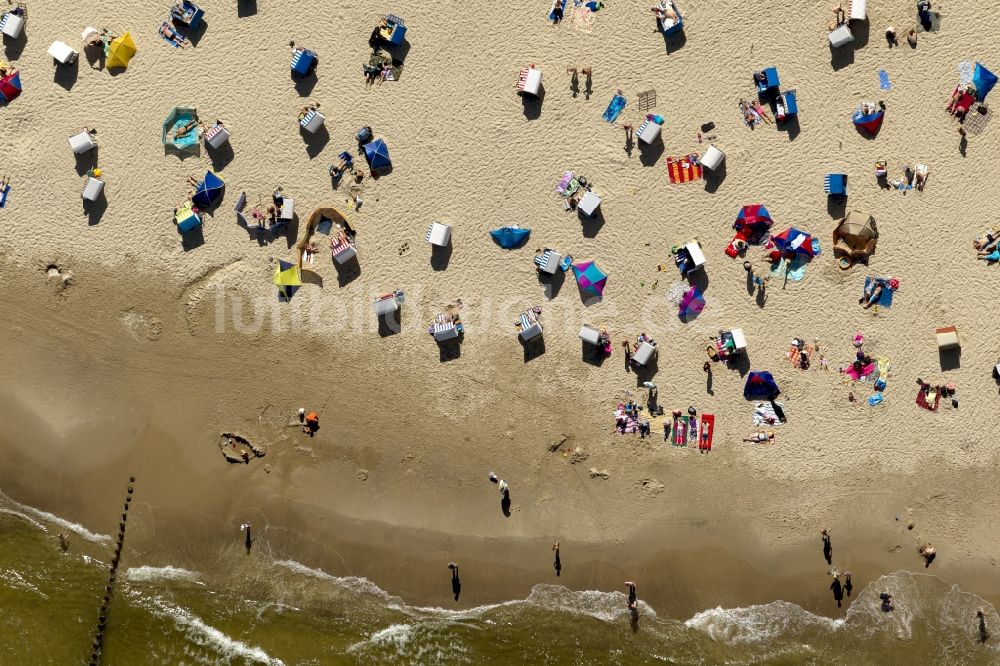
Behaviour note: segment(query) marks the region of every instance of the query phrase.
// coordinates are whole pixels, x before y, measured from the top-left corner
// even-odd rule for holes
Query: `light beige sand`
[[[25,415],[0,420],[6,455],[0,485],[19,498],[101,525],[114,517],[112,481],[137,472],[154,521],[144,554],[167,548],[166,535],[188,530],[208,542],[229,543],[242,519],[270,525],[265,537],[276,552],[308,552],[335,570],[393,580],[391,564],[329,554],[316,526],[330,515],[359,522],[351,537],[363,543],[366,520],[422,531],[428,559],[471,557],[500,559],[508,540],[540,543],[538,563],[504,562],[508,567],[548,568],[547,541],[590,544],[592,558],[644,559],[628,548],[639,536],[704,529],[706,542],[760,568],[814,570],[821,586],[818,528],[834,528],[836,565],[846,556],[892,568],[915,568],[918,539],[937,544],[939,572],[982,594],[996,593],[975,574],[996,550],[993,447],[996,269],[975,261],[970,241],[992,223],[998,137],[992,124],[960,154],[956,122],[943,111],[963,59],[1000,67],[996,18],[981,8],[947,5],[940,34],[921,34],[918,48],[887,49],[881,31],[891,23],[904,38],[913,2],[892,0],[870,6],[870,39],[847,66],[833,70],[825,35],[828,1],[790,9],[783,3],[684,3],[686,44],[668,54],[644,3],[613,3],[595,17],[592,33],[546,23],[543,3],[400,7],[387,4],[260,3],[259,14],[238,19],[234,7],[207,6],[208,30],[194,49],[174,50],[155,35],[167,8],[32,4],[20,66],[26,93],[0,112],[5,170],[14,182],[0,240],[6,411]],[[261,247],[235,223],[231,205],[243,189],[254,203],[282,184],[303,221],[314,206],[346,204],[346,185],[333,192],[325,169],[364,123],[387,141],[396,170],[377,182],[366,177],[362,211],[351,216],[359,230],[360,276],[342,287],[325,251],[316,260],[315,275],[290,305],[274,305],[273,261],[292,256],[289,239]],[[660,341],[659,398],[668,409],[695,406],[718,417],[714,452],[707,456],[646,441],[611,434],[613,406],[629,394],[645,395],[624,368],[619,341],[644,330]],[[210,157],[165,155],[158,139],[162,120],[176,104],[195,104],[204,120],[221,118],[232,131],[235,158],[220,171],[228,186],[225,202],[204,227],[205,245],[185,253],[170,216],[186,195],[185,177],[211,169]],[[742,264],[722,254],[741,204],[765,202],[780,229],[792,225],[818,235],[824,248],[801,284],[772,284],[763,309],[746,293]],[[902,281],[893,309],[876,314],[857,306],[866,270],[839,271],[833,264],[823,173],[848,173],[851,208],[875,215],[882,235],[870,270]],[[753,368],[774,371],[789,419],[772,447],[754,448],[738,440],[753,429],[739,374],[716,367],[711,396],[702,369],[707,336],[734,325],[746,329]],[[84,25],[133,31],[140,52],[127,71],[113,76],[81,64],[71,91],[54,82],[46,47],[57,38],[76,46]],[[801,134],[742,126],[735,100],[752,95],[751,71],[772,63],[799,97]],[[401,81],[365,90],[360,72],[368,34],[380,14],[393,9],[407,20],[411,45]],[[570,275],[551,302],[535,275],[531,251],[545,246],[598,262],[610,274],[605,301],[585,308]],[[681,325],[664,293],[678,277],[670,266],[669,246],[698,236],[708,257],[708,307],[694,323]],[[622,118],[638,125],[637,92],[655,87],[666,149],[652,166],[623,150],[624,133],[600,117],[619,86],[631,101]],[[850,405],[835,368],[853,358],[850,338],[858,329],[893,365],[885,405]],[[727,176],[717,191],[668,183],[662,158],[702,149],[694,135],[709,120],[727,157]],[[94,226],[82,212],[79,179],[65,138],[84,126],[97,128],[109,204]],[[595,234],[563,209],[553,187],[567,168],[585,174],[603,197],[604,224]],[[444,362],[424,328],[454,298],[463,298],[467,334],[460,358]],[[215,445],[222,430],[238,430],[268,445],[271,469],[225,465]],[[873,162],[883,156],[897,174],[904,163],[927,163],[932,172],[925,192],[882,192],[873,181]],[[526,364],[511,323],[520,309],[544,305],[546,353]],[[915,379],[956,381],[962,408],[930,415],[914,406]],[[294,119],[307,99],[319,100],[328,118],[330,142],[311,160]],[[308,98],[299,96],[287,72],[291,39],[320,53],[319,80]],[[394,287],[406,290],[402,334],[380,338],[370,302]],[[546,93],[538,119],[527,119],[514,88],[518,70],[531,62],[543,68]],[[610,328],[615,354],[599,369],[582,361],[577,331],[583,321]],[[818,338],[834,372],[792,370],[784,355],[793,337]],[[849,116],[860,99],[885,99],[889,109],[881,135],[870,141],[855,132]],[[445,271],[434,270],[423,234],[433,219],[454,224],[454,251]],[[957,324],[963,342],[962,369],[941,373],[932,329]],[[503,252],[490,241],[487,230],[512,222],[533,228],[525,249]],[[322,429],[311,441],[286,424],[300,405],[320,410]],[[593,96],[571,95],[567,66],[594,67]],[[503,518],[490,470],[511,481],[513,516]],[[590,457],[576,464],[546,447],[563,434]],[[577,587],[618,586],[619,572],[598,567]],[[43,271],[50,263],[74,274],[67,289]],[[718,602],[708,589],[690,594],[691,607]],[[895,89],[879,92],[877,69],[888,69]],[[266,315],[260,331],[248,324],[253,303]],[[398,578],[398,588],[418,598],[427,592]],[[896,516],[916,518],[918,529],[906,533]],[[610,480],[590,479],[588,468],[608,469]],[[642,553],[678,546],[668,536]],[[486,596],[515,596],[500,584]],[[234,301],[247,318],[234,325]]]

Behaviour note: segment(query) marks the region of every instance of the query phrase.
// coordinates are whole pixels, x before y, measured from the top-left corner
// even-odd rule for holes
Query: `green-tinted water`
[[[859,593],[842,621],[810,614],[796,605],[780,601],[748,608],[707,610],[685,621],[663,618],[644,605],[636,627],[630,620],[622,592],[574,591],[555,585],[536,585],[529,598],[461,611],[411,607],[364,579],[336,577],[295,562],[266,560],[255,554],[238,570],[226,569],[224,575],[134,564],[123,573],[112,607],[104,649],[105,664],[457,664],[534,663],[555,664],[752,664],[1000,664],[1000,643],[980,644],[974,617],[976,607],[987,607],[990,626],[1000,626],[996,611],[977,596],[962,592],[933,576],[898,572],[875,582]],[[98,536],[73,531],[71,553],[61,553],[55,535],[75,527],[6,500],[0,507],[0,664],[83,664],[88,659],[112,544]],[[884,589],[894,594],[898,610],[884,614],[878,607],[878,593]]]

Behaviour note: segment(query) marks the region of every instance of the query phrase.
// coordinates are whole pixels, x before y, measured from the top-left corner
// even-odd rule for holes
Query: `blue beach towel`
[[[603,115],[603,119],[611,123],[615,122],[620,113],[627,104],[627,100],[621,95],[616,94]]]
[[[866,295],[873,282],[877,282],[882,285],[882,290],[879,298],[874,305],[877,305],[881,308],[887,308],[891,307],[893,300],[894,290],[889,286],[888,281],[880,278],[875,278],[868,276],[865,280],[865,284],[863,292],[863,297]]]
[[[876,392],[867,399],[869,406],[876,406],[882,403],[884,399],[882,392]]]
[[[880,89],[888,91],[892,89],[888,74],[885,70],[879,70],[878,74],[879,78],[880,85]]]
[[[0,189],[0,208],[4,208],[6,207],[8,195],[10,190],[10,186],[8,185]]]
[[[550,21],[556,21],[556,14],[553,8],[550,12],[548,17]],[[560,6],[563,12],[565,12],[565,7],[568,0],[561,0]]]

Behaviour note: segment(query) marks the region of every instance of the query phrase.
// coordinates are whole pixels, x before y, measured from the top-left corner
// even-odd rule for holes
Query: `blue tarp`
[[[616,94],[613,98],[603,115],[603,119],[609,122],[614,123],[620,113],[627,104],[627,100],[623,96]]]
[[[364,145],[365,156],[371,169],[376,170],[392,166],[391,162],[386,144],[382,139],[377,139]]]
[[[978,101],[983,101],[988,93],[991,91],[998,81],[998,77],[990,71],[977,62],[975,66],[972,82],[976,89]]]
[[[523,244],[530,234],[530,229],[514,227],[504,227],[490,231],[490,235],[502,248],[507,249],[515,248]]]
[[[780,394],[780,390],[777,385],[771,373],[767,371],[752,371],[748,375],[744,391],[745,398],[751,400],[772,400]]]

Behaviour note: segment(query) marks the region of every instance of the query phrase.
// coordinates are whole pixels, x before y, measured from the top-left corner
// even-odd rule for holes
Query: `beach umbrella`
[[[697,317],[705,307],[706,303],[701,291],[695,286],[691,286],[682,297],[679,306],[678,316],[685,322],[689,321]]]
[[[874,251],[875,243],[878,237],[878,232],[875,220],[872,216],[852,211],[838,224],[833,233],[834,250],[837,251],[840,245],[846,246],[849,252],[853,253],[857,252],[865,254],[869,254]]]
[[[20,78],[19,71],[14,71],[0,79],[0,95],[5,103],[9,103],[21,94],[22,88]]]
[[[771,235],[771,240],[779,250],[785,253],[800,254],[812,257],[816,255],[812,235],[792,227],[776,235]]]
[[[764,236],[773,224],[773,221],[769,213],[763,204],[755,204],[742,207],[737,216],[736,221],[733,226],[737,232],[744,232],[749,242],[756,244],[761,242]]]
[[[224,186],[224,181],[218,176],[210,171],[207,171],[204,178],[198,185],[191,201],[200,208],[207,209],[213,208],[217,203],[223,192]]]
[[[748,374],[744,390],[744,395],[747,400],[772,400],[780,394],[780,390],[777,385],[771,373],[766,371],[752,371]]]
[[[279,260],[273,275],[273,282],[278,288],[278,295],[279,301],[288,302],[297,290],[302,284],[300,270],[297,264]]]
[[[391,162],[386,144],[381,138],[364,145],[365,156],[371,169],[376,170],[392,166]]]
[[[509,226],[489,231],[492,237],[503,249],[511,249],[520,246],[528,237],[530,233],[530,229]]]
[[[111,41],[109,46],[105,65],[108,69],[121,68],[127,68],[130,61],[135,55],[137,51],[136,45],[127,31],[125,34]]]
[[[860,106],[854,113],[852,117],[852,121],[856,127],[863,129],[873,136],[878,133],[882,124],[885,112],[881,108],[871,113],[866,114]]]
[[[572,269],[579,287],[583,291],[588,292],[598,297],[603,297],[603,294],[607,279],[607,275],[598,267],[594,261],[588,261],[579,263],[573,264]]]
[[[998,77],[990,71],[977,62],[975,66],[972,82],[975,87],[978,101],[983,101],[990,90],[992,90],[998,81]]]

